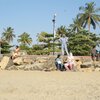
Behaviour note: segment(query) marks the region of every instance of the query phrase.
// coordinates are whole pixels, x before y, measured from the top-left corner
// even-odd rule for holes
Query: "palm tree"
[[[28,33],[25,32],[19,36],[17,37],[19,37],[18,42],[19,42],[23,45],[30,45],[32,43],[32,39]]]
[[[81,13],[79,13],[78,17],[79,15],[80,19],[81,23],[84,29],[86,26],[87,25],[88,25],[88,29],[90,32],[90,25],[94,26],[93,27],[93,29],[96,29],[96,24],[100,25],[99,24],[100,20],[100,15],[98,14],[97,14],[100,10],[100,8],[95,8],[95,3],[93,2],[88,3],[84,4],[87,6],[83,7],[84,6],[79,7],[79,10],[84,11]]]
[[[69,28],[70,27],[72,32],[75,31],[76,33],[82,30],[81,24],[79,19],[77,15],[76,19],[73,20],[73,24],[70,24]]]
[[[15,34],[12,33],[14,33],[14,29],[13,29],[10,27],[6,28],[8,29],[4,29],[4,32],[2,34],[2,39],[6,40],[8,43],[12,42],[13,40],[14,37],[15,39]]]
[[[60,36],[62,36],[64,33],[66,35],[67,34],[67,30],[65,26],[59,26],[61,27],[57,28],[56,34]]]

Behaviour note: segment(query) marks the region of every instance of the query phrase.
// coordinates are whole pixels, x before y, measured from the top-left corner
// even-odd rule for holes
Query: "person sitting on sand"
[[[11,59],[14,59],[20,55],[19,53],[20,49],[19,46],[16,46],[16,48],[12,54]]]
[[[58,70],[63,71],[64,67],[64,66],[60,57],[62,55],[58,54],[56,60],[55,58],[55,63],[56,67]]]

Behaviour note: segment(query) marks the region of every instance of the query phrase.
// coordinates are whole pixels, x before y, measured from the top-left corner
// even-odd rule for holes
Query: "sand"
[[[55,71],[51,72],[35,71],[7,71],[3,70],[5,71],[0,71],[0,100],[100,100],[100,72],[65,72]]]

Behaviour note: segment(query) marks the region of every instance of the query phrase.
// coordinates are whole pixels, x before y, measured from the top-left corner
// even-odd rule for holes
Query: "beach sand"
[[[0,100],[100,100],[100,72],[66,72],[54,71],[50,72],[38,71],[9,71],[3,70],[5,71],[0,71]]]

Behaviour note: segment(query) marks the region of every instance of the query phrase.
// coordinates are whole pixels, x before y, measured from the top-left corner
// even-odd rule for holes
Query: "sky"
[[[74,22],[73,21],[73,20],[80,11],[79,12],[79,7],[81,6],[85,6],[85,3],[88,3],[94,1],[96,4],[96,8],[100,7],[100,0],[0,0],[0,37],[3,31],[4,33],[4,29],[7,29],[7,27],[12,27],[14,30],[14,34],[16,35],[16,39],[12,42],[13,45],[18,44],[17,40],[19,35],[20,35],[24,32],[27,32],[33,40],[33,41],[32,45],[38,43],[37,40],[37,34],[43,31],[50,33],[53,33],[53,25],[52,20],[55,13],[56,13],[56,29],[62,25],[66,26],[67,27]],[[90,30],[92,31],[96,33],[96,34],[100,34],[100,29],[98,26],[96,30]]]

